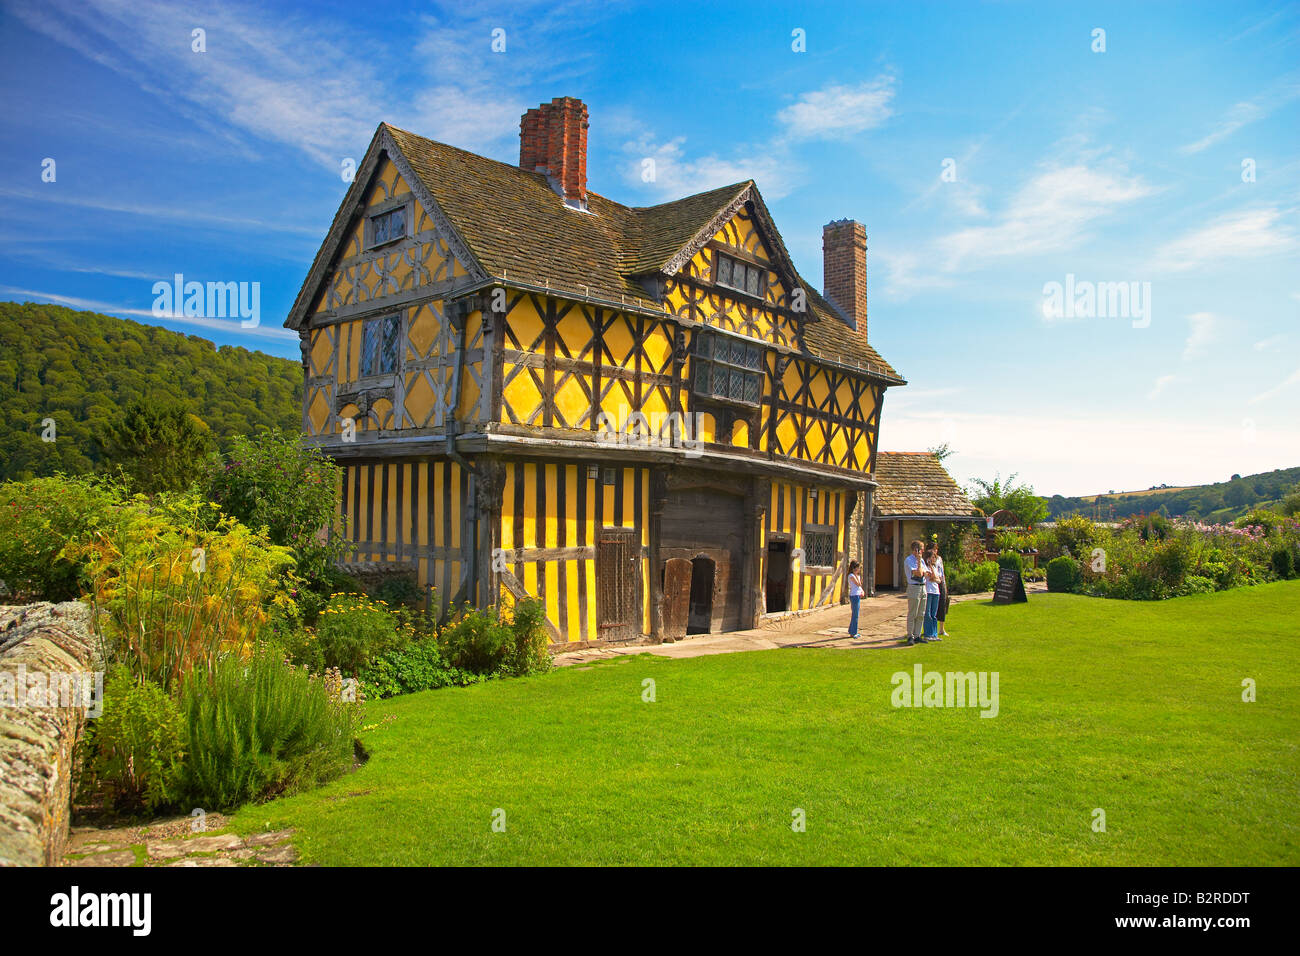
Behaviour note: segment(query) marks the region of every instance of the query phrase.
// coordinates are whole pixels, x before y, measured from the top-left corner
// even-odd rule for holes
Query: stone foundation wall
[[[58,865],[67,836],[71,809],[75,748],[84,730],[88,710],[83,706],[48,706],[43,687],[52,676],[99,671],[89,607],[78,602],[0,607],[0,866]]]

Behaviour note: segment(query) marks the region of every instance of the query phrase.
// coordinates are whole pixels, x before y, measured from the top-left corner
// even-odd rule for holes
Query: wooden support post
[[[861,559],[865,573],[866,595],[874,598],[876,591],[876,551],[878,536],[878,522],[874,515],[874,488],[868,488],[865,492],[862,512],[858,517],[863,523],[866,532],[862,535],[864,555]]]
[[[660,644],[664,638],[663,615],[663,588],[660,575],[660,563],[661,525],[667,494],[667,479],[665,470],[657,468],[650,470],[648,544],[649,556],[651,639]]]
[[[749,591],[742,595],[742,624],[749,629],[758,627],[765,612],[765,586],[763,578],[766,555],[766,536],[764,532],[768,506],[771,499],[771,483],[769,479],[755,478],[752,484],[752,489],[746,500],[745,512],[747,529],[746,542],[753,542],[752,548],[747,548],[747,555],[752,553],[752,561],[747,561],[745,572],[745,583]]]

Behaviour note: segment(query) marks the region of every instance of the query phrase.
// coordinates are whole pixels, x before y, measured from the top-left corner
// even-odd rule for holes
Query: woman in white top
[[[924,636],[933,641],[939,641],[937,619],[941,588],[940,583],[943,573],[941,559],[938,554],[936,545],[930,544],[926,549],[924,557],[924,569],[926,601],[926,609],[924,621]]]
[[[861,599],[864,595],[861,579],[860,563],[855,560],[850,562],[848,570],[849,596],[852,612],[848,630],[850,639],[856,639],[858,635],[858,626],[860,605]]]

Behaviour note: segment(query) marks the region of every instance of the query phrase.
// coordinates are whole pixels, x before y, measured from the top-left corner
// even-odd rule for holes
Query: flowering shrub
[[[1100,562],[1083,555],[1081,592],[1099,596],[1149,600],[1255,584],[1285,578],[1285,559],[1276,557],[1281,551],[1294,558],[1300,551],[1300,522],[1271,514],[1265,520],[1234,526],[1179,519],[1151,520],[1151,515],[1128,521],[1113,532],[1103,532],[1093,543],[1102,553]]]
[[[521,676],[548,671],[551,665],[548,649],[548,639],[544,626],[545,608],[535,597],[517,602],[508,616],[499,608],[465,611],[462,616],[439,635],[446,659],[459,668],[473,673],[491,676]]]
[[[267,617],[266,608],[278,590],[281,571],[292,566],[292,554],[234,520],[217,514],[215,505],[188,494],[150,499],[137,495],[117,508],[99,529],[68,544],[66,553],[84,562],[89,586],[86,600],[105,614],[95,616],[109,656],[126,664],[138,680],[154,680],[169,691],[191,668],[209,669],[221,652],[249,655]]]
[[[1045,533],[1055,538],[1060,547],[1076,558],[1081,559],[1088,557],[1105,532],[1085,516],[1071,516],[1059,520],[1051,531]]]
[[[354,676],[373,659],[410,641],[414,634],[414,628],[404,620],[403,616],[392,611],[384,601],[376,601],[362,594],[340,592],[334,594],[321,612],[315,638],[323,667],[336,667],[348,675]],[[312,666],[315,654],[308,654],[313,659],[298,661]]]

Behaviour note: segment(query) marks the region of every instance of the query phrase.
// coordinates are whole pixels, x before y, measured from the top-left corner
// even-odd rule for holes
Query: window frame
[[[765,372],[765,348],[762,344],[708,330],[697,332],[692,344],[691,363],[691,392],[693,397],[707,401],[727,403],[749,409],[761,409],[763,402],[763,380]],[[729,350],[736,348],[744,350],[739,361],[734,360],[730,352],[724,357],[720,357],[718,347],[721,343]],[[720,370],[726,374],[726,394],[721,394],[713,387],[718,383],[714,373]],[[745,398],[746,384],[752,380],[756,394],[753,400]],[[735,376],[739,377],[741,397],[734,397],[732,381]],[[708,375],[707,388],[702,388],[701,376]],[[753,365],[748,359],[753,354]]]
[[[804,554],[803,565],[805,569],[816,569],[833,572],[838,551],[835,526],[810,523],[804,523],[801,533],[801,544]],[[829,547],[830,563],[817,563],[812,560],[811,550],[808,546],[808,535],[825,535],[829,541]]]
[[[359,357],[358,379],[376,379],[400,374],[403,355],[402,343],[403,333],[403,312],[398,310],[390,312],[387,311],[362,319],[361,341]],[[393,353],[393,367],[386,369],[382,367],[373,371],[367,368],[367,338],[370,331],[380,323],[387,323],[391,319],[393,331],[392,346]],[[381,366],[385,350],[386,339],[382,334],[377,347],[376,360]]]
[[[366,212],[365,247],[367,251],[383,247],[410,237],[411,231],[410,201],[406,199],[395,202],[381,204]],[[402,214],[403,228],[402,234],[398,236],[390,236],[382,240],[377,239],[378,226],[377,221],[386,217],[390,217],[399,212]]]
[[[768,277],[769,267],[761,263],[740,257],[732,253],[715,248],[713,267],[713,283],[717,287],[758,300],[765,300],[768,290]],[[724,260],[729,263],[727,271],[729,277],[734,276],[736,267],[744,268],[747,278],[751,270],[758,278],[758,291],[750,291],[747,279],[744,285],[736,285],[729,279],[725,282],[722,278]]]

